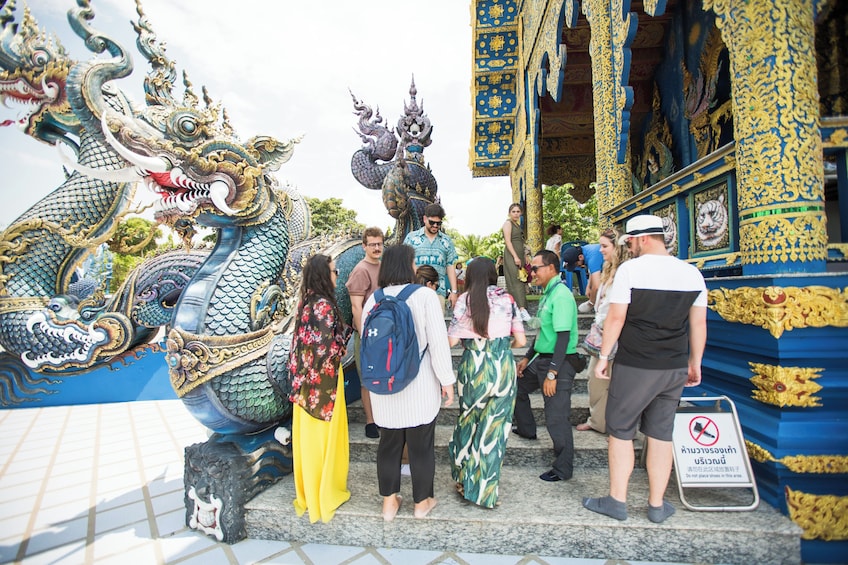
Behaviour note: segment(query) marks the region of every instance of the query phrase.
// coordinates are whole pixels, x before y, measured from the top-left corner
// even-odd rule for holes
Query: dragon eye
[[[197,117],[191,114],[183,114],[176,117],[174,121],[175,133],[180,137],[188,141],[195,139],[200,133],[200,129]]]
[[[42,50],[34,50],[31,56],[31,59],[34,65],[39,66],[45,65],[50,59],[49,55],[46,51]]]

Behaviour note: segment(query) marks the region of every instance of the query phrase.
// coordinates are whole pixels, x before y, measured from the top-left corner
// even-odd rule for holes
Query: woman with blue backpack
[[[293,469],[296,492],[296,498],[293,504],[299,517],[308,509],[310,522],[330,521],[338,507],[350,498],[347,482],[349,467],[348,425],[344,392],[344,380],[341,362],[352,327],[346,326],[335,298],[335,290],[338,272],[333,261],[329,256],[317,254],[310,257],[304,266],[288,368],[292,377],[292,392],[290,398],[293,404],[292,427]]]
[[[446,406],[453,402],[455,380],[446,328],[439,297],[432,289],[415,284],[415,250],[407,245],[392,245],[384,251],[378,278],[379,288],[369,297],[364,306],[361,350],[362,382],[370,394],[374,419],[381,430],[377,456],[378,491],[383,498],[382,515],[387,522],[394,519],[403,501],[400,494],[402,453],[405,444],[408,449],[414,503],[414,518],[424,518],[437,504],[434,494],[435,459],[434,446],[436,420],[441,404],[441,396],[446,397]],[[383,315],[392,307],[395,316]],[[389,366],[392,374],[386,376],[384,368]],[[411,351],[411,359],[402,354],[406,350]],[[411,347],[405,347],[413,336]],[[401,357],[402,363],[394,364]]]
[[[466,291],[458,299],[448,332],[450,345],[463,344],[463,352],[458,369],[457,385],[459,402],[459,414],[449,447],[452,474],[459,494],[465,499],[486,508],[494,508],[498,503],[498,484],[513,414],[516,391],[516,366],[511,348],[524,346],[526,342],[525,332],[516,303],[511,295],[496,285],[498,277],[494,263],[486,257],[476,257],[468,263],[466,275]]]

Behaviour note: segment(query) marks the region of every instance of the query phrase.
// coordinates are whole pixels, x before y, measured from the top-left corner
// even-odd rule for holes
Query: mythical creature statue
[[[153,68],[144,82],[147,107],[133,114],[104,109],[100,117],[100,129],[110,146],[129,163],[120,174],[134,175],[159,196],[153,207],[156,220],[169,225],[186,219],[217,230],[217,244],[182,292],[168,330],[166,360],[174,389],[198,421],[219,433],[249,433],[269,428],[290,414],[284,372],[276,370],[282,365],[282,348],[274,345],[282,337],[283,294],[279,284],[289,248],[288,220],[270,174],[290,158],[298,139],[283,143],[269,137],[254,137],[242,144],[235,135],[224,112],[212,102],[205,90],[203,106],[184,75],[185,92],[181,101],[174,98],[175,70],[139,7],[138,47]]]
[[[431,142],[432,125],[416,100],[417,90],[413,79],[409,90],[410,104],[404,103],[404,113],[397,122],[397,134],[386,126],[378,108],[375,114],[371,107],[359,100],[351,93],[356,114],[359,116],[359,135],[365,145],[352,155],[351,170],[357,181],[368,189],[381,190],[384,204],[391,216],[397,220],[394,236],[397,241],[402,241],[406,234],[421,227],[424,207],[437,199],[437,183],[428,165],[424,163],[423,151]]]
[[[100,117],[104,110],[130,115],[134,111],[130,100],[108,81],[128,75],[132,69],[131,59],[119,45],[87,27],[92,15],[85,1],[68,15],[73,28],[94,52],[108,51],[111,56],[82,63],[71,60],[57,38],[40,30],[27,8],[19,24],[14,21],[15,1],[0,2],[0,98],[6,108],[23,108],[14,118],[0,121],[0,125],[20,126],[26,134],[44,143],[68,145],[77,156],[76,169],[65,182],[13,222],[0,236],[0,345],[5,350],[0,357],[0,405],[16,404],[38,393],[55,392],[34,386],[58,381],[31,377],[29,370],[58,376],[86,371],[152,339],[158,328],[170,318],[176,296],[199,265],[203,255],[174,252],[155,259],[129,276],[126,284],[107,301],[102,292],[81,296],[72,294],[75,271],[91,250],[111,238],[133,197],[135,185],[110,172],[93,179],[84,171],[95,166],[101,171],[121,170],[129,164],[106,144],[100,129]]]

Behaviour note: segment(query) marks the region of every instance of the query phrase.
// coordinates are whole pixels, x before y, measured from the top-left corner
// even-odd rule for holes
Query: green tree
[[[156,240],[163,234],[156,223],[139,217],[131,217],[119,224],[114,235],[107,243],[108,247],[114,254],[113,259],[111,284],[109,291],[114,292],[121,285],[131,271],[149,254],[154,252],[157,248]]]
[[[599,227],[597,201],[595,194],[585,203],[580,204],[571,194],[574,185],[569,183],[564,185],[544,185],[542,190],[543,194],[543,221],[546,230],[550,224],[560,224],[563,230],[562,237],[563,242],[578,240],[596,242],[599,236]]]
[[[314,237],[332,233],[351,232],[361,232],[366,227],[357,221],[357,213],[342,206],[342,200],[338,198],[331,198],[323,200],[317,198],[305,197],[310,209]]]

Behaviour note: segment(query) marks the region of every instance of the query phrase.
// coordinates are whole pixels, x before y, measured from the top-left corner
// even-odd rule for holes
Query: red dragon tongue
[[[155,180],[158,185],[165,187],[173,187],[171,180],[170,172],[149,172],[148,175]]]
[[[1,122],[0,123],[0,127],[4,127],[12,125],[18,122],[11,120],[5,120]]]

